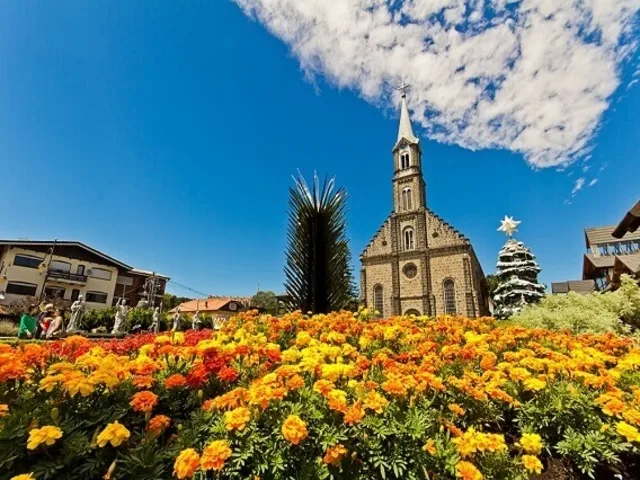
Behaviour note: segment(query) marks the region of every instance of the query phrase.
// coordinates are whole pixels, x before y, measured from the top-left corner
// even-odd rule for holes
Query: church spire
[[[397,144],[404,138],[411,143],[418,143],[418,138],[414,135],[411,123],[409,111],[407,103],[406,94],[409,85],[405,83],[400,87],[398,89],[401,93],[400,119],[398,137]]]

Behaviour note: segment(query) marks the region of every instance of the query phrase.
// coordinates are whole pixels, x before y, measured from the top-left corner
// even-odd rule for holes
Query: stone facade
[[[426,187],[422,174],[422,155],[419,142],[412,132],[406,99],[403,94],[401,109],[400,130],[397,143],[393,150],[394,164],[393,193],[394,209],[374,236],[361,255],[361,296],[366,305],[379,311],[382,316],[409,314],[425,315],[458,314],[474,317],[489,314],[488,301],[482,269],[469,240],[454,228],[426,207]]]

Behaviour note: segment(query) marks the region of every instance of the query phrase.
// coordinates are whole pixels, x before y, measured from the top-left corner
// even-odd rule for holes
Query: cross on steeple
[[[397,90],[401,92],[401,96],[404,97],[406,97],[407,91],[410,87],[410,84],[403,82],[400,87],[397,88]]]

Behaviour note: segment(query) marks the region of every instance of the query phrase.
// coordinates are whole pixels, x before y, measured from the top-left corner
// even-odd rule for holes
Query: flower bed
[[[640,437],[640,351],[629,339],[608,335],[575,337],[569,333],[496,326],[492,320],[444,317],[434,320],[401,317],[374,322],[346,312],[308,318],[298,313],[279,318],[243,314],[230,321],[221,332],[204,331],[161,335],[141,334],[118,341],[91,342],[78,336],[47,344],[0,345],[0,478],[150,478],[190,478],[285,479],[289,478],[400,479],[516,479],[538,474],[557,458],[579,471],[603,478],[618,468],[637,467]]]

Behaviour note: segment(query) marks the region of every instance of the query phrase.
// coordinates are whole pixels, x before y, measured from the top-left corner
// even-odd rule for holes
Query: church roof
[[[415,135],[413,131],[406,97],[406,93],[403,91],[400,108],[400,117],[398,137],[396,144],[394,149],[398,147],[401,141],[404,139],[411,143],[419,143],[419,139]]]

